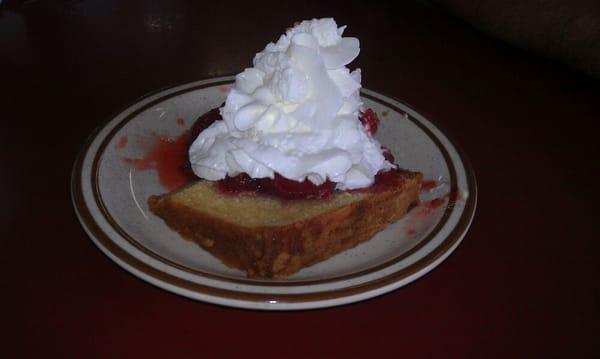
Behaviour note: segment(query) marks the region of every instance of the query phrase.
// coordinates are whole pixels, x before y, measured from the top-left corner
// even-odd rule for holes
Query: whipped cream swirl
[[[235,84],[228,94],[225,104],[220,110],[224,121],[217,121],[200,134],[189,149],[190,163],[195,174],[211,181],[245,172],[253,178],[274,178],[275,173],[296,181],[308,180],[318,185],[329,179],[341,190],[361,188],[371,185],[377,173],[394,167],[383,156],[380,144],[365,130],[359,119],[362,102],[359,95],[361,84],[360,68],[350,72],[346,65],[356,58],[360,51],[358,38],[342,37],[345,26],[339,28],[332,18],[306,20],[290,29],[275,43],[269,43],[264,50],[255,55],[252,66],[236,76]]]

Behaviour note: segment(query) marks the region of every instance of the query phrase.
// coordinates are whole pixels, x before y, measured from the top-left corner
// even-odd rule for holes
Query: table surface
[[[317,354],[330,357],[398,355],[438,357],[540,356],[544,355],[577,357],[599,354],[600,304],[598,213],[598,121],[600,117],[600,82],[482,35],[468,26],[419,1],[392,7],[353,1],[344,6],[332,1],[313,1],[283,5],[275,1],[263,7],[249,1],[235,6],[230,2],[156,1],[13,1],[0,12],[1,109],[0,194],[3,199],[0,247],[5,336],[0,352],[34,355],[183,355],[249,355],[295,357]],[[118,267],[92,244],[78,222],[71,204],[69,181],[75,156],[91,131],[109,116],[149,92],[175,84],[237,72],[248,66],[253,55],[297,20],[334,15],[339,24],[348,24],[347,34],[360,37],[362,53],[352,65],[363,69],[363,86],[401,99],[444,128],[466,152],[475,170],[479,191],[478,209],[470,231],[458,249],[434,271],[404,288],[363,302],[328,309],[276,313],[234,309],[189,300],[143,282]]]

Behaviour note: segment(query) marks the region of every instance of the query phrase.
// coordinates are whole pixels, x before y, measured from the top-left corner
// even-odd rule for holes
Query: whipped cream
[[[189,154],[193,171],[197,176],[210,180],[217,180],[244,172],[254,178],[274,178],[275,172],[291,180],[302,181],[306,179],[318,185],[329,179],[341,190],[370,187],[377,172],[392,169],[393,165],[384,158],[380,145],[365,129],[359,119],[362,102],[359,95],[361,84],[360,68],[351,72],[346,66],[359,55],[359,39],[342,36],[345,26],[339,28],[332,18],[305,20],[289,30],[275,43],[269,43],[264,50],[255,55],[252,68],[248,68],[236,76],[235,84],[229,92],[224,106],[219,110],[224,120],[215,122],[200,134],[190,147]]]

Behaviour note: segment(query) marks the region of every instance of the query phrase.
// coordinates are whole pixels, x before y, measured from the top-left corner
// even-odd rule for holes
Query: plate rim
[[[439,265],[459,244],[466,234],[475,214],[478,194],[476,178],[472,167],[465,153],[449,135],[427,117],[404,102],[382,93],[362,88],[361,95],[402,113],[406,111],[386,101],[382,97],[401,104],[424,119],[442,134],[456,153],[461,164],[464,169],[469,196],[462,213],[457,222],[440,244],[434,248],[422,258],[402,269],[393,272],[381,278],[345,288],[307,293],[280,294],[246,292],[220,288],[194,282],[163,271],[137,258],[112,240],[96,221],[84,198],[83,187],[83,166],[92,145],[97,139],[99,134],[118,117],[130,111],[124,118],[119,121],[101,141],[101,144],[110,140],[110,134],[115,133],[126,124],[125,119],[134,117],[153,104],[199,88],[216,86],[233,83],[234,76],[221,76],[183,83],[160,89],[141,97],[108,118],[95,128],[85,141],[75,160],[71,175],[71,193],[73,205],[77,216],[82,226],[92,241],[102,252],[127,271],[156,286],[190,298],[212,303],[240,308],[276,310],[305,309],[327,307],[355,302],[386,293],[414,281]],[[240,280],[246,284],[261,286],[276,283],[279,287],[312,285],[311,281],[268,282]],[[415,247],[422,247],[422,239],[417,245],[401,255],[375,267],[387,266],[390,261],[397,262],[408,257],[416,251]],[[412,122],[427,133],[433,139],[440,140],[416,117]],[[94,164],[100,160],[102,149],[101,145],[94,157]],[[140,105],[151,97],[164,93],[164,96]],[[330,279],[334,281],[343,280],[344,275]],[[446,158],[445,146],[438,146]],[[455,165],[445,158],[448,165]]]

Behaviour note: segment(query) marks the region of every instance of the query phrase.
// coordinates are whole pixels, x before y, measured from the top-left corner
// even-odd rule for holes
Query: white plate
[[[391,149],[401,167],[422,172],[426,180],[435,180],[437,185],[421,193],[421,204],[369,241],[282,280],[265,280],[249,279],[241,272],[228,267],[193,243],[182,239],[148,210],[147,197],[165,192],[154,170],[137,170],[122,159],[143,157],[147,144],[158,136],[178,136],[200,115],[222,103],[232,82],[233,77],[221,77],[177,86],[145,97],[110,120],[92,134],[75,162],[72,177],[72,194],[74,206],[80,221],[94,243],[109,257],[123,268],[142,279],[167,290],[194,299],[228,306],[268,310],[290,310],[334,306],[363,300],[394,290],[424,275],[443,261],[457,246],[464,236],[472,220],[476,205],[476,185],[474,176],[464,157],[444,134],[427,119],[398,101],[366,89],[362,89],[363,102],[378,113],[381,121],[377,138]]]

